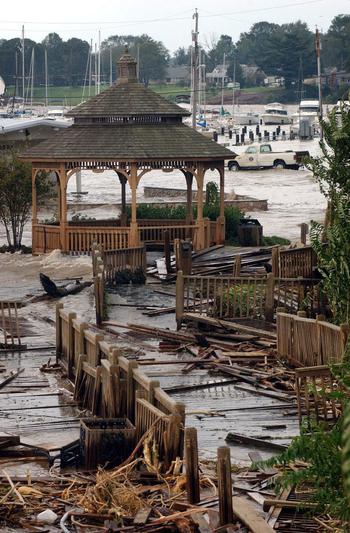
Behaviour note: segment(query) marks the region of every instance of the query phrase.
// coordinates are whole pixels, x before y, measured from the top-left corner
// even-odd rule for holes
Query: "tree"
[[[32,199],[32,191],[31,168],[30,164],[25,163],[19,160],[16,152],[7,152],[0,159],[0,219],[5,228],[8,243],[9,247],[15,250],[21,248],[24,227],[30,218]],[[37,196],[40,201],[49,191],[45,175],[37,176]]]
[[[298,80],[298,74],[300,59],[302,59],[303,63],[304,74],[309,75],[316,72],[316,61],[314,49],[314,36],[305,23],[298,21],[298,22],[280,25],[267,22],[261,22],[254,24],[249,32],[241,34],[239,41],[236,43],[238,60],[242,64],[255,64],[262,68],[265,73],[269,75],[277,75],[285,78],[287,87],[289,87]]]
[[[338,116],[335,111],[331,112],[327,121],[322,122],[324,137],[320,144],[322,156],[311,158],[307,166],[313,173],[320,186],[320,190],[328,200],[328,208],[325,224],[313,222],[310,233],[312,246],[318,256],[318,265],[322,278],[322,287],[327,296],[334,322],[339,324],[349,322],[350,316],[350,304],[349,300],[350,288],[350,163],[349,159],[350,147],[350,114],[344,106]]]
[[[329,29],[323,38],[323,52],[322,56],[324,65],[330,67],[335,67],[341,70],[345,68],[350,69],[350,15],[337,15],[332,21]]]
[[[173,57],[174,61],[174,64],[179,65],[190,65],[190,56],[191,56],[190,52],[190,48],[179,47],[174,53]]]
[[[125,46],[128,46],[130,54],[139,59],[139,80],[147,86],[150,80],[163,80],[165,77],[166,69],[169,59],[169,53],[161,41],[156,41],[146,34],[139,36],[134,36],[130,35],[120,36],[116,35],[110,37],[102,43],[102,65],[104,77],[109,78],[109,73],[104,66],[109,66],[110,49],[112,49],[112,62],[114,65],[124,52]]]

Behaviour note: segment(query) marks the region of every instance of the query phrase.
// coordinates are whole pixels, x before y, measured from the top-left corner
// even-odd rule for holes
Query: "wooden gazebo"
[[[88,252],[94,240],[108,249],[133,247],[145,242],[156,242],[161,240],[164,229],[169,229],[171,238],[188,236],[192,238],[196,249],[201,249],[214,242],[223,243],[225,230],[224,209],[224,161],[233,156],[231,152],[182,123],[183,117],[189,115],[187,111],[140,84],[137,79],[137,63],[127,50],[118,63],[118,78],[115,84],[100,94],[77,106],[67,114],[75,119],[72,126],[29,148],[22,155],[23,159],[32,163],[33,206],[32,211],[32,239],[33,253],[43,253],[57,248],[65,251]],[[122,211],[120,220],[73,224],[67,220],[67,201],[66,196],[68,180],[80,169],[90,169],[97,173],[107,170],[115,170],[121,185]],[[154,169],[161,169],[167,173],[177,168],[183,172],[187,185],[187,216],[185,221],[142,221],[142,226],[137,219],[137,191],[141,178]],[[42,170],[56,174],[59,191],[59,225],[39,224],[37,217],[36,176]],[[217,221],[211,222],[203,217],[203,188],[204,176],[207,169],[217,169],[220,176],[220,215]],[[193,221],[192,198],[192,188],[193,176],[197,183],[197,219]],[[126,210],[126,182],[131,188],[131,220],[127,223]]]

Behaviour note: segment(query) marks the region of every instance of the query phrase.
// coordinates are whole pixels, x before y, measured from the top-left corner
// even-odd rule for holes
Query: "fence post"
[[[350,328],[349,324],[341,324],[340,327],[342,339],[342,343],[345,350],[346,346],[348,340]]]
[[[275,277],[280,277],[279,259],[280,255],[280,246],[277,245],[272,248],[272,260],[271,258],[272,264],[272,272]]]
[[[161,386],[158,380],[151,380],[149,383],[149,388],[148,395],[147,399],[150,404],[154,405],[154,389]]]
[[[273,273],[269,273],[268,275],[267,273],[266,284],[266,290],[265,313],[265,320],[268,321],[272,322],[274,317],[274,294],[275,278]]]
[[[56,306],[56,362],[61,357],[62,351],[62,325],[60,315],[60,310],[63,309],[63,303],[57,303]]]
[[[128,363],[126,386],[127,386],[127,416],[130,421],[134,422],[135,410],[135,392],[134,388],[133,369],[138,367],[137,361],[130,360]]]
[[[176,316],[177,328],[180,329],[183,315],[184,313],[184,280],[183,273],[180,269],[177,274],[176,285]]]
[[[226,446],[220,446],[217,451],[217,466],[218,486],[219,506],[220,526],[223,526],[227,524],[232,523],[233,519],[232,494],[231,461],[230,458],[230,448]]]
[[[302,244],[305,245],[306,245],[306,240],[309,229],[308,224],[304,223],[302,223],[300,224],[301,232],[301,237],[300,239]]]
[[[76,313],[73,312],[68,314],[68,336],[67,343],[68,347],[67,360],[67,370],[68,378],[71,379],[74,377],[72,371],[74,365],[75,359],[74,340],[73,323],[73,319],[76,319]]]
[[[239,255],[238,254],[235,258],[233,273],[234,277],[240,277],[241,269],[241,256]]]
[[[185,428],[185,450],[186,472],[186,477],[187,499],[190,504],[197,504],[200,500],[200,486],[199,481],[198,458],[198,449],[197,430],[194,428]]]

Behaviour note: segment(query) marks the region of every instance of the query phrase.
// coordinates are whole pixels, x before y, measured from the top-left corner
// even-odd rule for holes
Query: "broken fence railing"
[[[75,312],[66,312],[61,303],[56,305],[56,348],[57,360],[65,367],[68,377],[75,383],[74,398],[85,408],[90,410],[93,415],[109,418],[126,417],[136,426],[136,432],[138,436],[149,430],[156,419],[160,419],[154,431],[164,467],[168,467],[177,457],[182,457],[183,443],[183,430],[185,419],[185,408],[183,403],[174,401],[159,385],[158,381],[150,379],[139,367],[135,360],[130,360],[123,356],[118,347],[106,341],[103,335],[92,330],[87,323],[80,321]]]

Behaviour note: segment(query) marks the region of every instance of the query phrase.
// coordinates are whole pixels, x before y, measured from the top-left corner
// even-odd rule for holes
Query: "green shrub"
[[[258,284],[255,286],[242,283],[237,284],[232,286],[221,295],[217,297],[213,311],[214,316],[222,315],[220,316],[238,317],[240,316],[245,317],[254,315],[254,318],[264,318],[260,311],[265,308],[265,286]]]
[[[273,235],[274,236],[264,236],[263,239],[263,245],[265,246],[284,245],[288,245],[292,242],[291,241],[285,238]]]
[[[186,217],[186,206],[171,206],[167,205],[161,206],[156,206],[149,204],[142,204],[137,207],[137,217],[139,220],[146,219],[177,220],[184,220]],[[225,239],[228,244],[238,244],[238,226],[240,219],[244,217],[244,213],[236,207],[227,206],[225,209],[226,228]],[[220,213],[220,209],[218,204],[206,204],[203,208],[203,216],[208,218],[212,221],[216,221]],[[195,220],[197,216],[197,207],[195,205],[192,212]],[[131,214],[131,210],[130,206],[127,206],[127,215],[130,220]]]

